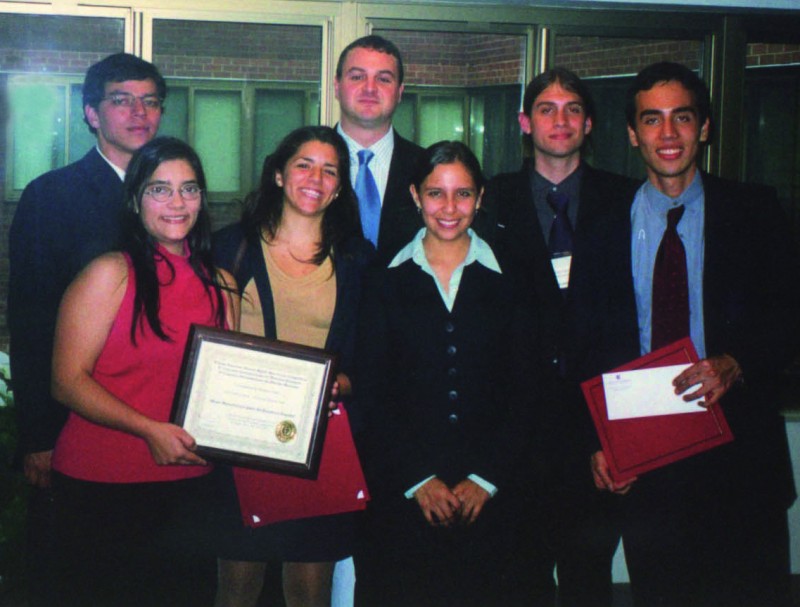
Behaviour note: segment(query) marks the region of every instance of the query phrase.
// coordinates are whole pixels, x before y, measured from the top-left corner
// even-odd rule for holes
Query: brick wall
[[[195,22],[172,20],[157,20],[154,27],[154,61],[165,77],[176,77],[304,81],[320,81],[322,35],[321,28],[310,26],[273,25],[238,23]]]
[[[659,61],[673,61],[685,64],[695,70],[699,68],[702,55],[702,43],[698,41],[654,40],[643,40],[593,37],[565,37],[557,37],[555,47],[556,65],[572,70],[581,77],[589,77],[636,74],[643,66]]]
[[[777,44],[753,43],[747,45],[746,60],[746,65],[749,67],[775,65],[800,64],[800,44]]]
[[[412,85],[461,87],[485,86],[518,83],[523,75],[525,40],[522,36],[461,33],[457,32],[420,32],[400,30],[375,30],[377,34],[385,36],[397,45],[403,55],[406,83]]]

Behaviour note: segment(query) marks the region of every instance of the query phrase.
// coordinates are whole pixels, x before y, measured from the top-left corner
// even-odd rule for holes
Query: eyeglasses
[[[143,107],[147,110],[151,110],[156,111],[162,109],[162,101],[157,95],[146,95],[138,97],[132,94],[123,92],[119,92],[110,94],[102,98],[101,101],[109,101],[112,106],[130,109],[134,108],[137,100],[141,101]]]
[[[148,187],[144,190],[144,194],[153,198],[156,202],[163,203],[171,200],[176,190],[168,186],[159,184]],[[202,189],[198,185],[189,183],[183,185],[177,190],[181,198],[186,201],[195,201],[201,197]]]

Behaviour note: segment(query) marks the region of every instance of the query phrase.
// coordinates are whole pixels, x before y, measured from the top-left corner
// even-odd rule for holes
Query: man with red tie
[[[772,189],[719,179],[699,170],[698,163],[712,133],[709,90],[700,78],[686,66],[666,62],[650,65],[636,76],[625,101],[630,141],[645,161],[647,177],[627,211],[600,221],[588,238],[596,254],[573,268],[592,304],[578,315],[576,330],[578,376],[591,377],[689,335],[701,359],[673,379],[674,392],[707,405],[719,402],[733,432],[733,442],[620,483],[612,478],[603,452],[598,450],[590,458],[597,488],[619,494],[619,510],[626,558],[636,605],[747,606],[789,604],[789,566],[787,510],[795,498],[786,434],[776,401],[777,378],[796,351],[798,340],[798,263],[787,226]]]

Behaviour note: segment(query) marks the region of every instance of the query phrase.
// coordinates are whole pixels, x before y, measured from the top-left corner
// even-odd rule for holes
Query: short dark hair
[[[628,125],[635,130],[636,126],[636,97],[639,92],[650,90],[659,83],[678,82],[691,94],[701,127],[708,118],[709,124],[708,140],[710,140],[712,132],[712,124],[711,105],[709,89],[703,80],[693,71],[684,65],[672,62],[658,62],[648,66],[639,72],[626,92],[625,112]]]
[[[398,76],[399,84],[402,84],[404,80],[404,69],[402,57],[398,48],[394,43],[378,35],[369,35],[360,38],[350,43],[340,54],[337,64],[335,76],[337,80],[341,80],[344,64],[347,56],[354,48],[363,48],[375,50],[392,56],[396,59],[398,70]]]
[[[167,94],[166,82],[156,66],[134,55],[126,53],[115,53],[92,65],[87,71],[82,89],[83,99],[83,107],[88,105],[96,110],[105,95],[106,84],[110,82],[122,82],[130,80],[140,81],[150,79],[155,83],[159,99],[163,102]],[[96,129],[90,125],[84,115],[84,120],[92,133],[96,135]]]
[[[523,111],[526,115],[530,115],[535,100],[543,91],[553,84],[558,84],[564,89],[575,94],[581,99],[587,119],[595,120],[595,105],[591,94],[585,83],[574,73],[566,68],[554,67],[543,72],[533,79],[526,88],[523,99]]]
[[[461,163],[466,169],[472,178],[479,193],[485,184],[485,178],[481,169],[478,159],[469,147],[460,141],[439,141],[424,150],[417,161],[411,182],[418,192],[421,188],[422,184],[438,165],[445,164]]]
[[[305,126],[292,131],[280,142],[274,152],[266,157],[264,161],[258,190],[250,193],[245,199],[241,223],[244,231],[251,239],[260,238],[264,230],[269,238],[275,238],[281,222],[283,209],[284,189],[276,183],[275,175],[284,171],[288,162],[305,143],[316,141],[331,145],[336,151],[338,163],[337,170],[339,177],[339,193],[327,208],[323,216],[321,242],[313,261],[320,265],[333,249],[346,239],[361,234],[361,229],[357,199],[350,180],[350,158],[347,144],[335,130],[326,126]]]
[[[157,243],[144,227],[141,217],[141,203],[144,192],[153,174],[162,163],[173,160],[185,160],[193,170],[198,185],[201,189],[201,203],[197,219],[186,239],[189,252],[189,262],[195,273],[207,287],[207,292],[214,302],[218,327],[224,327],[225,313],[220,287],[214,268],[211,252],[211,219],[208,206],[205,174],[199,157],[193,148],[181,140],[171,137],[156,137],[140,148],[134,153],[127,169],[124,185],[125,207],[123,214],[123,250],[130,255],[134,270],[136,287],[133,318],[131,328],[131,338],[133,343],[143,314],[153,331],[161,340],[170,341],[161,326],[158,314],[160,287],[156,273],[155,260],[164,257],[157,249]]]

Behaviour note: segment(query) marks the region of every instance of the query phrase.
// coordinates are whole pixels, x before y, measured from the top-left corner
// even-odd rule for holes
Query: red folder
[[[733,436],[718,402],[703,412],[618,420],[608,420],[602,377],[598,376],[580,384],[590,410],[613,479],[619,482],[734,440]],[[688,337],[657,350],[612,371],[626,371],[697,362],[698,356],[691,341]]]
[[[345,407],[341,406],[329,419],[317,479],[304,479],[299,477],[244,468],[234,468],[234,475],[244,524],[253,528],[280,521],[341,513],[365,509],[369,497],[365,480],[350,429]]]

